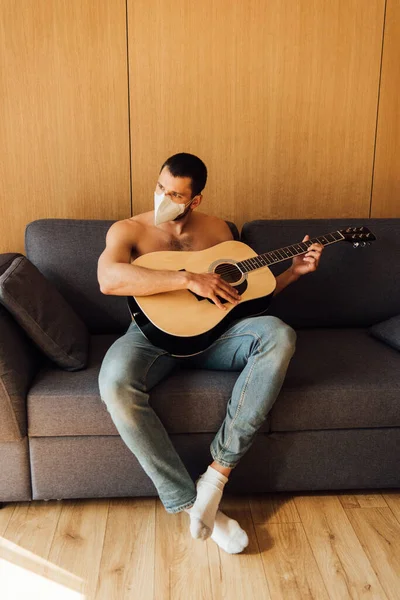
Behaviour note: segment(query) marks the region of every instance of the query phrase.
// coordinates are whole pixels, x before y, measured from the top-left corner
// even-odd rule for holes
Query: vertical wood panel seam
[[[130,199],[130,216],[133,216],[132,184],[132,157],[131,134],[130,95],[130,73],[129,50],[129,33],[128,10],[128,0],[125,0],[126,27],[126,32],[127,72],[127,81],[128,103],[128,130],[129,152],[129,177]]]
[[[376,150],[377,140],[378,126],[379,116],[380,96],[381,90],[382,70],[384,46],[385,30],[386,20],[387,0],[385,0],[383,22],[381,51],[380,70],[378,86],[378,96],[377,103],[376,122],[375,131],[374,150],[373,154],[372,175],[371,184],[370,201],[369,218],[371,218],[372,214],[373,188],[374,184],[375,165],[376,157]]]

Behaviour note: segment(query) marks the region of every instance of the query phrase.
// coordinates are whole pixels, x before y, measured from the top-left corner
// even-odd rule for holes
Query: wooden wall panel
[[[379,107],[376,151],[372,203],[372,216],[377,218],[384,217],[400,217],[400,0],[387,0],[382,67]]]
[[[126,5],[124,0],[67,0],[36,0],[32,2],[21,0],[1,0],[0,8],[0,251],[23,250],[23,235],[26,222],[45,217],[78,218],[122,218],[130,215],[130,185],[126,24]]]
[[[365,217],[369,215],[384,10],[385,0],[250,0],[241,3],[228,0],[128,0],[128,20],[132,157],[132,192],[134,213],[152,209],[154,187],[160,165],[171,154],[185,150],[199,155],[209,167],[209,179],[202,210],[234,221],[239,225],[252,218],[347,217]]]

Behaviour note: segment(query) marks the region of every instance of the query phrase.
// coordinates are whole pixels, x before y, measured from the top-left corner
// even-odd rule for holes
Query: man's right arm
[[[130,223],[120,221],[113,224],[106,235],[106,247],[98,261],[98,279],[101,292],[107,295],[128,296],[126,295],[143,296],[163,292],[187,288],[187,278],[185,272],[147,269],[130,263],[131,257],[131,251],[139,234],[140,225],[134,222]]]
[[[155,270],[130,264],[131,251],[137,241],[141,225],[134,222],[130,223],[119,221],[112,225],[107,234],[106,241],[106,247],[98,260],[98,279],[101,292],[106,295],[127,296],[144,296],[181,289],[187,289],[201,296],[209,298],[222,310],[227,309],[219,300],[220,296],[233,304],[238,304],[239,296],[236,290],[218,275],[213,273],[193,273],[186,271]]]

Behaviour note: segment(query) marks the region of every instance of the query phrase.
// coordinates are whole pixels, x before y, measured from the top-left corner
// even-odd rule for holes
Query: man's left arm
[[[321,244],[316,243],[311,245],[306,253],[294,258],[293,259],[291,267],[276,277],[277,284],[273,295],[275,296],[291,283],[298,280],[301,276],[315,271],[318,267],[322,252],[324,248]],[[302,241],[304,242],[310,239],[307,234]]]

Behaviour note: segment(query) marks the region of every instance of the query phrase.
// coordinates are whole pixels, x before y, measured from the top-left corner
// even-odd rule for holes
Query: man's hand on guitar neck
[[[291,283],[299,279],[303,275],[313,272],[318,268],[322,252],[324,250],[324,246],[317,243],[311,245],[306,253],[293,258],[291,267],[280,275],[276,277],[277,285],[274,292],[274,296],[281,291]],[[301,242],[309,241],[309,237],[307,234]]]
[[[237,305],[240,300],[240,296],[236,289],[222,279],[220,275],[213,273],[187,273],[187,289],[200,296],[211,299],[215,303],[217,307],[226,311],[226,307],[219,301],[219,297],[223,298],[232,304]]]

